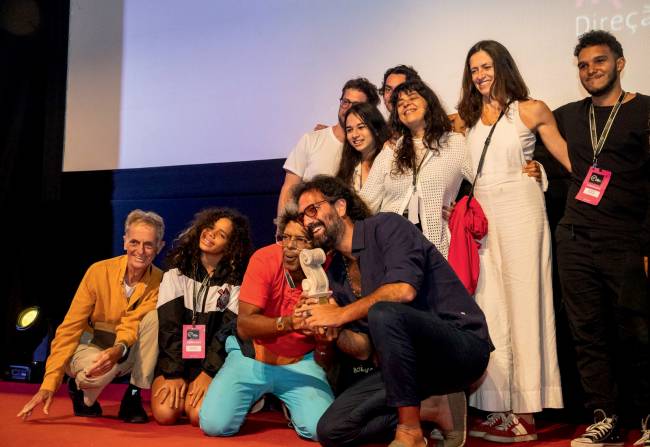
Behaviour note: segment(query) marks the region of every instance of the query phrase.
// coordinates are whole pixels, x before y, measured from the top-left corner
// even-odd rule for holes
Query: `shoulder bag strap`
[[[493,124],[487,137],[485,141],[484,145],[480,159],[476,175],[468,196],[468,205],[472,197],[473,197],[475,185],[482,170],[487,149],[491,141],[492,136],[496,126],[500,120],[503,116],[506,109],[509,107],[509,103],[501,112],[495,123]]]

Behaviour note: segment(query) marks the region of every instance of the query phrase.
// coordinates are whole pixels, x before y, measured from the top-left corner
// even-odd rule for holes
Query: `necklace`
[[[361,290],[360,288],[356,289],[355,288],[352,281],[350,277],[349,268],[349,264],[347,259],[345,256],[341,255],[342,256],[345,267],[345,269],[346,279],[355,297],[358,299],[362,297]]]

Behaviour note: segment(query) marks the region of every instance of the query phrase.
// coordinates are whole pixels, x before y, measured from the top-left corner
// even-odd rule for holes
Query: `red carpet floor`
[[[97,419],[75,417],[72,413],[72,407],[64,385],[58,393],[47,417],[39,408],[26,423],[15,416],[37,390],[38,385],[0,382],[0,447],[29,446],[57,447],[61,446],[106,447],[127,447],[131,446],[146,447],[188,446],[192,447],[211,446],[265,447],[270,446],[296,447],[315,446],[315,444],[298,438],[279,412],[263,412],[253,415],[248,419],[239,435],[231,438],[212,438],[204,436],[200,430],[187,424],[163,427],[153,422],[146,424],[126,424],[117,419],[120,400],[126,385],[112,384],[104,393],[100,399],[105,416]],[[585,427],[539,421],[539,441],[518,444],[527,447],[547,446],[552,447],[569,446],[570,440]],[[497,447],[501,445],[471,438],[466,445],[470,447]],[[639,437],[639,431],[628,433],[626,446],[630,446]]]

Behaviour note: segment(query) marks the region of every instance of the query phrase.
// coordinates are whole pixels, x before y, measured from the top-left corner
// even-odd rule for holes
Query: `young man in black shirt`
[[[620,75],[625,65],[622,47],[614,36],[604,31],[590,31],[580,37],[574,53],[578,61],[579,76],[583,86],[591,96],[559,108],[555,114],[561,134],[567,140],[572,171],[565,213],[556,230],[558,263],[564,303],[575,343],[578,369],[586,397],[586,406],[594,412],[595,423],[571,443],[572,447],[622,445],[618,415],[645,416],[650,412],[650,397],[648,352],[649,310],[647,274],[644,270],[644,258],[648,256],[646,219],[648,214],[650,165],[649,133],[650,117],[650,97],[637,93],[625,92],[621,86]],[[641,434],[646,437],[639,445],[649,445],[647,423],[645,418]],[[629,403],[627,408],[620,404],[623,400]]]

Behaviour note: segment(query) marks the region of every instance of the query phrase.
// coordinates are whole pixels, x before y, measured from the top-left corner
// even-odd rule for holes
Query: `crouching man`
[[[324,371],[314,360],[315,338],[302,332],[303,319],[293,312],[300,301],[302,290],[301,285],[304,275],[299,262],[300,250],[311,248],[311,242],[305,230],[299,222],[297,211],[287,211],[279,218],[277,243],[260,249],[251,258],[241,286],[237,330],[240,340],[231,335],[226,341],[227,359],[210,385],[200,411],[200,427],[209,436],[228,436],[238,433],[251,406],[266,393],[275,394],[290,410],[292,425],[300,437],[316,440],[316,426],[321,416],[333,401],[333,395]]]
[[[157,338],[158,330],[156,304],[162,272],[151,263],[163,247],[164,221],[157,213],[134,210],[126,218],[124,240],[125,255],[95,263],[88,269],[52,342],[43,382],[39,390],[16,416],[27,419],[37,405],[43,404],[43,413],[48,414],[55,393],[61,384],[65,373],[72,378],[67,384],[75,416],[97,417],[103,414],[97,398],[102,391],[116,376],[131,373],[131,382],[120,404],[119,417],[126,422],[135,423],[148,422],[148,417],[141,403],[140,388],[150,388],[158,351]]]
[[[318,426],[319,441],[326,446],[355,445],[370,442],[392,435],[394,440],[390,447],[424,447],[426,443],[420,423],[420,403],[429,396],[460,392],[479,379],[485,370],[493,347],[489,337],[484,315],[440,253],[412,223],[395,213],[380,213],[371,217],[367,208],[355,192],[338,178],[318,175],[310,181],[299,184],[294,190],[304,226],[312,233],[314,245],[327,250],[333,249],[333,258],[327,272],[332,290],[338,304],[321,304],[307,307],[306,323],[311,327],[340,327],[357,320],[367,319],[370,338],[375,349],[381,374],[371,374],[345,390],[325,413]]]

